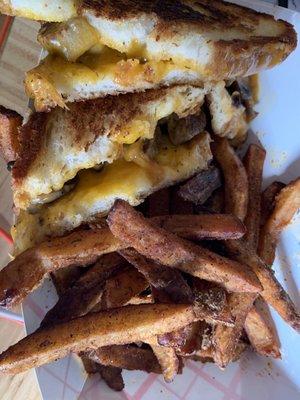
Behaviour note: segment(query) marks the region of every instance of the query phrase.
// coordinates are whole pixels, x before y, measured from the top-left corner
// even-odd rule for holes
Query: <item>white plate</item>
[[[174,399],[233,400],[268,400],[300,400],[300,337],[274,313],[273,314],[282,346],[282,360],[270,360],[251,353],[245,354],[239,362],[231,365],[223,373],[214,365],[188,362],[183,374],[178,376],[173,383],[166,385],[160,376],[138,372],[124,372],[126,390],[120,394],[111,391],[96,377],[86,380],[86,375],[75,355],[37,369],[36,373],[44,400],[71,400],[79,398],[83,400],[101,399],[166,400]],[[280,66],[261,74],[260,103],[257,108],[260,114],[253,124],[253,129],[268,152],[264,172],[265,184],[275,179],[287,182],[300,175],[300,47]],[[299,293],[300,283],[300,218],[295,217],[293,223],[282,235],[275,264],[276,275],[300,309]],[[38,326],[44,314],[55,302],[57,298],[51,282],[47,280],[44,285],[29,296],[23,307],[27,333],[33,332]],[[300,34],[300,18],[298,13],[256,1],[241,1],[235,3],[251,6],[261,11],[273,14],[294,24]]]

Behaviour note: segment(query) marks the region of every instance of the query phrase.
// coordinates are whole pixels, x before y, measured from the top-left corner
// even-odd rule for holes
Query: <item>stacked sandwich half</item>
[[[37,38],[44,50],[40,64],[25,74],[25,89],[35,107],[26,122],[13,111],[1,108],[1,147],[12,170],[12,181],[16,221],[13,231],[15,255],[20,257],[42,242],[67,235],[103,222],[116,200],[121,199],[133,206],[138,206],[151,194],[161,189],[183,182],[209,167],[212,161],[211,142],[226,137],[234,148],[245,141],[249,122],[256,116],[253,107],[256,100],[255,85],[257,72],[281,63],[296,47],[296,33],[290,24],[239,6],[217,0],[151,0],[78,0],[28,1],[2,0],[0,10],[4,13],[43,21]],[[7,287],[0,294],[1,304],[8,305],[20,302],[18,291]],[[33,283],[24,292],[32,291],[37,285]]]

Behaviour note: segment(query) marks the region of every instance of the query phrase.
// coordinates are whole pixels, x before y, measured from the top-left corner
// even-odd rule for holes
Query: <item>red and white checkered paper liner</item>
[[[272,313],[277,327],[282,347],[282,360],[267,359],[250,352],[245,354],[240,361],[231,365],[223,372],[214,365],[187,361],[183,374],[176,377],[173,383],[166,384],[160,375],[123,371],[126,386],[124,391],[120,393],[113,392],[102,382],[99,376],[88,378],[77,356],[73,355],[37,369],[36,372],[42,395],[44,400],[92,400],[96,399],[107,400],[129,399],[134,400],[192,400],[200,398],[204,400],[261,400],[265,399],[280,400],[284,399],[293,400],[300,400],[300,337],[279,318],[276,314]],[[260,103],[257,108],[260,114],[253,124],[253,129],[267,150],[267,156],[264,174],[266,184],[275,179],[279,179],[287,182],[300,175],[300,64],[300,48],[280,66],[261,74]],[[300,309],[299,291],[300,285],[300,218],[296,216],[292,225],[283,233],[277,254],[275,265],[276,274]],[[47,280],[44,285],[33,293],[25,302],[23,308],[27,332],[31,333],[36,329],[47,310],[56,303],[57,297],[51,281]],[[257,1],[240,1],[235,2],[269,13],[293,23],[300,33],[300,19],[298,13]]]

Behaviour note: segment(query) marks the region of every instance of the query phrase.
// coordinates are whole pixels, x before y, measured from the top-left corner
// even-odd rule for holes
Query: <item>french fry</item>
[[[85,230],[77,230],[65,236],[51,239],[26,251],[19,255],[2,270],[0,272],[0,305],[4,307],[11,307],[19,303],[33,290],[40,285],[46,275],[61,268],[93,264],[101,255],[113,252],[122,248],[122,244],[113,236],[108,227]]]
[[[105,285],[101,302],[101,305],[103,309],[119,307],[126,304],[134,297],[142,292],[149,287],[149,283],[139,271],[130,266],[123,270],[122,270],[115,275],[107,279]]]
[[[260,224],[261,191],[263,170],[264,163],[266,152],[263,148],[257,145],[251,144],[248,148],[247,152],[243,160],[244,165],[248,178],[248,185],[249,197],[247,214],[244,222],[247,229],[244,239],[250,247],[252,247],[255,251],[257,250],[259,234]]]
[[[203,207],[205,211],[206,210],[207,210],[212,213],[216,213],[219,214],[224,212],[225,206],[225,198],[224,189],[225,188],[221,187],[220,188],[214,191],[214,192],[204,204],[202,208],[202,206],[198,207],[196,207],[196,213],[198,214],[202,214],[203,212]]]
[[[108,217],[108,223],[113,234],[121,241],[130,246],[135,248],[138,252],[151,259],[166,266],[179,269],[194,276],[207,280],[216,282],[231,291],[257,292],[261,290],[260,285],[255,275],[249,267],[235,262],[220,256],[208,250],[194,244],[186,241],[160,228],[155,226],[148,220],[134,210],[130,205],[123,201],[119,200],[115,204]]]
[[[215,190],[221,186],[221,179],[220,172],[215,166],[211,166],[206,170],[202,171],[183,185],[182,185],[178,191],[179,196],[186,200],[191,202],[197,205],[201,205],[205,203]]]
[[[264,288],[260,294],[265,301],[275,309],[282,318],[284,320],[292,327],[296,330],[300,332],[300,318],[293,303],[281,285],[277,280],[273,272],[255,253],[244,246],[240,239],[236,241],[226,241],[226,248],[230,251],[233,258],[250,266],[256,274]]]
[[[11,374],[18,373],[64,357],[71,352],[79,352],[96,349],[100,347],[118,344],[127,344],[140,341],[144,341],[151,336],[161,334],[181,328],[196,320],[192,306],[169,304],[146,304],[135,306],[129,306],[93,313],[53,326],[42,328],[18,342],[0,355],[0,372]]]
[[[161,367],[162,373],[166,382],[171,382],[174,378],[178,372],[179,366],[179,360],[174,348],[162,346],[158,344],[156,336],[146,339],[146,343],[148,343],[152,349]]]
[[[91,268],[74,283],[74,285],[63,293],[54,307],[48,311],[41,324],[41,326],[46,326],[55,323],[66,321],[86,314],[92,310],[100,301],[102,297],[103,289],[106,280],[121,267],[124,262],[120,256],[116,253],[111,253],[101,257]]]
[[[51,277],[56,289],[58,296],[61,296],[66,290],[70,288],[75,281],[83,274],[83,268],[76,266],[75,267],[71,267],[60,269],[52,273],[51,272]]]
[[[248,181],[245,169],[240,159],[235,153],[234,149],[230,146],[226,138],[216,138],[212,144],[212,150],[214,156],[221,167],[224,176],[225,186],[225,212],[236,216],[243,222],[247,214],[248,204]]]
[[[202,321],[197,321],[192,323],[181,329],[161,335],[158,335],[157,338],[158,343],[162,346],[172,347],[175,348],[176,354],[183,356],[191,354],[201,347],[202,334],[207,324]]]
[[[193,278],[192,283],[193,291],[195,298],[194,305],[195,303],[195,311],[196,315],[207,315],[205,321],[212,324],[218,323],[233,326],[234,320],[226,298],[226,291],[221,287],[214,284],[213,283],[195,278]]]
[[[260,225],[263,226],[273,211],[275,206],[275,200],[280,191],[286,186],[284,183],[278,181],[274,181],[276,182],[273,182],[262,192],[261,197],[261,218]]]
[[[230,308],[231,312],[235,319],[235,323],[233,327],[218,324],[213,332],[214,358],[215,362],[222,368],[225,368],[233,359],[236,347],[241,335],[248,312],[251,310],[254,301],[257,296],[251,293],[232,293],[228,298]]]
[[[122,375],[122,370],[119,368],[112,366],[105,366],[100,364],[96,364],[97,370],[97,371],[109,387],[115,391],[121,391],[123,390],[125,386]]]
[[[199,215],[171,215],[153,218],[150,220],[159,226],[186,239],[195,240],[212,239],[217,240],[238,239],[243,237],[246,231],[244,225],[238,218],[231,215],[223,214],[203,214]]]
[[[101,255],[123,249],[127,246],[115,238],[107,227],[101,227],[94,226],[91,230],[77,230],[65,236],[51,239],[26,251],[19,255],[0,272],[0,305],[4,307],[11,307],[19,303],[33,290],[40,285],[44,278],[48,273],[62,269],[79,266],[93,264]],[[238,236],[242,230],[242,226],[235,222],[231,218],[227,219],[226,234],[217,233],[218,228],[217,225],[224,223],[216,217],[195,216],[196,225],[194,227],[190,226],[186,235],[199,238],[205,235],[212,237],[213,235],[228,236],[228,230],[232,229],[230,236]],[[168,224],[176,231],[175,223],[177,219],[179,225],[183,223],[179,216],[165,218]],[[199,222],[201,218],[204,222],[206,217],[206,223],[201,227]],[[210,229],[208,225],[209,221],[216,221],[212,224]],[[180,226],[178,230],[183,236],[184,232]],[[31,266],[30,271],[27,267],[29,263]],[[223,262],[218,258],[217,263]],[[207,253],[205,257],[210,257]]]
[[[275,333],[262,314],[255,305],[249,312],[245,321],[245,329],[250,342],[256,352],[261,355],[265,356],[269,356],[275,358],[281,358],[280,347]]]
[[[151,294],[143,295],[139,295],[132,298],[125,304],[127,305],[131,305],[148,304],[152,304],[155,302],[152,294],[150,293]]]
[[[89,358],[98,363],[104,365],[117,367],[122,369],[131,370],[141,370],[150,373],[152,372],[157,374],[161,374],[161,369],[157,359],[152,350],[148,349],[140,348],[136,346],[132,345],[122,345],[116,346],[110,346],[102,347],[96,350],[87,353]]]
[[[149,283],[157,289],[165,291],[171,302],[187,304],[192,303],[194,299],[192,291],[178,270],[167,267],[156,263],[151,260],[147,259],[132,248],[129,248],[119,252],[128,262],[136,267],[146,278]]]
[[[7,109],[0,105],[0,150],[4,158],[7,163],[14,162],[18,156],[18,154],[20,151],[20,139],[18,131],[22,124],[23,120],[22,116],[16,112],[12,110]]]
[[[214,362],[214,349],[212,345],[211,347],[210,347],[206,349],[200,349],[195,351],[191,358],[195,361],[199,361],[203,363],[210,362]],[[232,357],[232,362],[238,361],[239,360],[241,356],[247,348],[247,344],[241,341],[240,341],[236,344],[235,348],[234,353]]]
[[[300,207],[300,178],[294,181],[293,181],[280,191],[276,198],[274,210],[262,228],[260,238],[258,253],[263,260],[269,265],[272,265],[274,261],[276,247],[279,236],[282,231],[290,222],[294,215]]]

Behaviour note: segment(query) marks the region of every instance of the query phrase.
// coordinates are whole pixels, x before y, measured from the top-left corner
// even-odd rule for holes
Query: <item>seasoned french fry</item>
[[[96,364],[97,366],[97,370],[103,379],[109,387],[115,391],[121,391],[123,390],[125,386],[122,375],[122,370],[119,368],[112,366],[105,366],[100,364]]]
[[[227,325],[232,326],[234,321],[230,308],[227,302],[226,295],[226,291],[221,287],[214,284],[210,282],[194,278],[192,282],[194,297],[195,295],[195,311],[196,315],[207,315],[205,321],[212,324],[218,323]]]
[[[280,234],[285,227],[289,224],[294,215],[300,207],[300,178],[287,185],[284,189],[282,189],[276,198],[274,210],[262,228],[260,238],[258,253],[263,260],[269,265],[273,264],[275,256],[276,245]]]
[[[2,270],[0,272],[0,305],[4,307],[10,307],[19,303],[33,290],[40,285],[46,275],[53,271],[71,266],[79,266],[93,264],[101,255],[113,252],[122,248],[122,244],[113,236],[108,227],[85,230],[78,230],[65,236],[52,239],[34,247],[19,255]]]
[[[200,215],[171,215],[153,218],[151,220],[156,224],[163,228],[184,238],[194,240],[212,239],[216,240],[239,239],[246,233],[245,227],[241,221],[238,218],[231,215],[223,214],[202,214]]]
[[[179,188],[178,194],[184,199],[192,202],[197,205],[201,205],[205,203],[215,190],[221,186],[221,178],[219,170],[215,166],[211,166],[206,170],[202,171]]]
[[[102,297],[103,289],[106,280],[125,263],[117,253],[111,253],[101,257],[94,266],[78,279],[71,288],[67,290],[62,294],[54,307],[48,311],[41,324],[41,326],[46,326],[50,324],[66,321],[86,314],[94,308],[100,301]]]
[[[65,357],[70,352],[80,352],[116,344],[127,344],[140,341],[144,341],[151,336],[161,334],[181,328],[196,320],[192,306],[169,304],[146,304],[135,306],[128,306],[89,314],[58,325],[40,329],[32,334],[26,337],[0,355],[0,372],[12,374],[19,373],[31,368]]]
[[[245,321],[245,329],[250,342],[256,352],[264,356],[270,356],[274,358],[281,358],[281,355],[278,341],[275,333],[262,314],[255,305],[249,312]]]
[[[167,267],[156,263],[151,260],[147,259],[132,248],[129,248],[119,252],[126,260],[137,268],[146,278],[150,284],[159,290],[163,290],[167,294],[169,299],[175,303],[187,304],[192,303],[194,299],[192,291],[178,270]]]
[[[110,308],[119,307],[126,304],[131,299],[149,287],[149,283],[139,271],[133,267],[130,266],[124,270],[122,270],[115,275],[107,279],[105,285],[101,302],[102,309]]]
[[[178,372],[179,366],[179,360],[174,348],[162,346],[158,344],[156,337],[150,337],[146,341],[151,347],[161,367],[162,373],[166,382],[171,382],[174,378]]]
[[[233,327],[226,326],[219,324],[215,327],[213,334],[214,356],[215,362],[222,368],[226,367],[233,359],[236,347],[241,335],[247,315],[253,305],[256,295],[251,293],[232,293],[228,298],[230,309],[232,314],[235,318],[235,323]]]
[[[161,335],[158,335],[157,338],[158,343],[162,346],[172,347],[175,348],[177,354],[184,356],[191,354],[201,347],[202,335],[204,330],[207,325],[204,321],[197,321],[192,323],[181,329]]]
[[[230,146],[226,138],[215,138],[215,140],[212,144],[212,150],[214,156],[221,167],[224,176],[225,186],[225,212],[236,216],[243,222],[247,214],[248,202],[248,181],[245,169],[240,159],[235,153],[234,149]]]
[[[90,358],[94,361],[103,365],[112,366],[128,370],[140,370],[145,371],[149,373],[154,372],[152,373],[161,374],[161,370],[160,366],[156,357],[151,349],[140,348],[136,346],[132,345],[122,345],[116,346],[110,346],[102,347],[96,350],[87,353]]]
[[[244,222],[247,229],[244,239],[250,247],[257,251],[260,223],[261,190],[263,169],[266,152],[263,148],[257,145],[251,144],[248,149],[243,161],[248,178],[249,189],[249,197],[247,214]]]
[[[76,266],[75,267],[71,267],[60,269],[52,273],[51,272],[51,277],[56,289],[58,295],[61,296],[65,291],[69,289],[72,285],[83,273],[83,268]]]
[[[261,290],[260,285],[255,275],[250,268],[220,256],[208,250],[179,238],[161,228],[155,226],[148,220],[134,210],[130,205],[123,201],[119,200],[115,204],[108,217],[108,223],[112,232],[121,241],[130,246],[135,248],[138,252],[155,261],[167,266],[178,268],[185,272],[205,280],[214,281],[231,291],[257,292]]]
[[[273,211],[275,206],[275,200],[280,191],[286,186],[283,182],[276,181],[272,183],[262,192],[261,197],[261,218],[260,225],[263,226]]]
[[[264,288],[260,294],[265,301],[274,308],[283,319],[292,327],[296,330],[300,332],[300,318],[293,303],[281,285],[277,280],[273,272],[255,253],[244,246],[241,240],[235,241],[227,241],[226,246],[231,253],[233,258],[250,266],[256,274]]]
[[[63,268],[92,264],[103,254],[123,249],[127,246],[122,242],[115,238],[107,227],[98,227],[96,226],[89,230],[79,230],[67,235],[63,237],[55,238],[34,247],[19,255],[0,272],[0,305],[6,307],[10,307],[19,303],[33,290],[40,285],[46,275],[52,271],[56,271]],[[195,227],[190,226],[185,234],[191,237],[215,236],[219,235],[228,237],[228,230],[232,229],[230,237],[240,235],[243,228],[230,217],[221,217],[222,221],[216,217],[195,216]],[[176,230],[175,221],[179,225],[183,223],[180,216],[166,217],[167,225],[172,225],[172,229]],[[223,225],[224,218],[227,225],[225,229],[227,233],[218,232],[218,224]],[[180,225],[177,230],[180,234],[185,235]],[[206,221],[202,227],[197,221],[201,220]],[[217,257],[217,264],[224,262]],[[214,222],[209,229],[209,221]],[[27,267],[29,263],[31,265],[30,272]],[[232,261],[232,268],[236,267]],[[211,256],[205,253],[206,258]],[[204,253],[208,251],[203,250]]]
[[[191,358],[195,361],[199,361],[203,363],[208,362],[214,362],[214,350],[213,346],[211,346],[206,349],[202,349],[196,350],[196,351],[192,356]],[[239,360],[242,354],[247,348],[247,344],[241,341],[240,341],[236,344],[235,348],[234,353],[232,357],[232,362]]]
[[[131,305],[148,304],[152,304],[155,302],[152,294],[149,294],[145,295],[139,295],[132,298],[125,304],[127,305]]]

